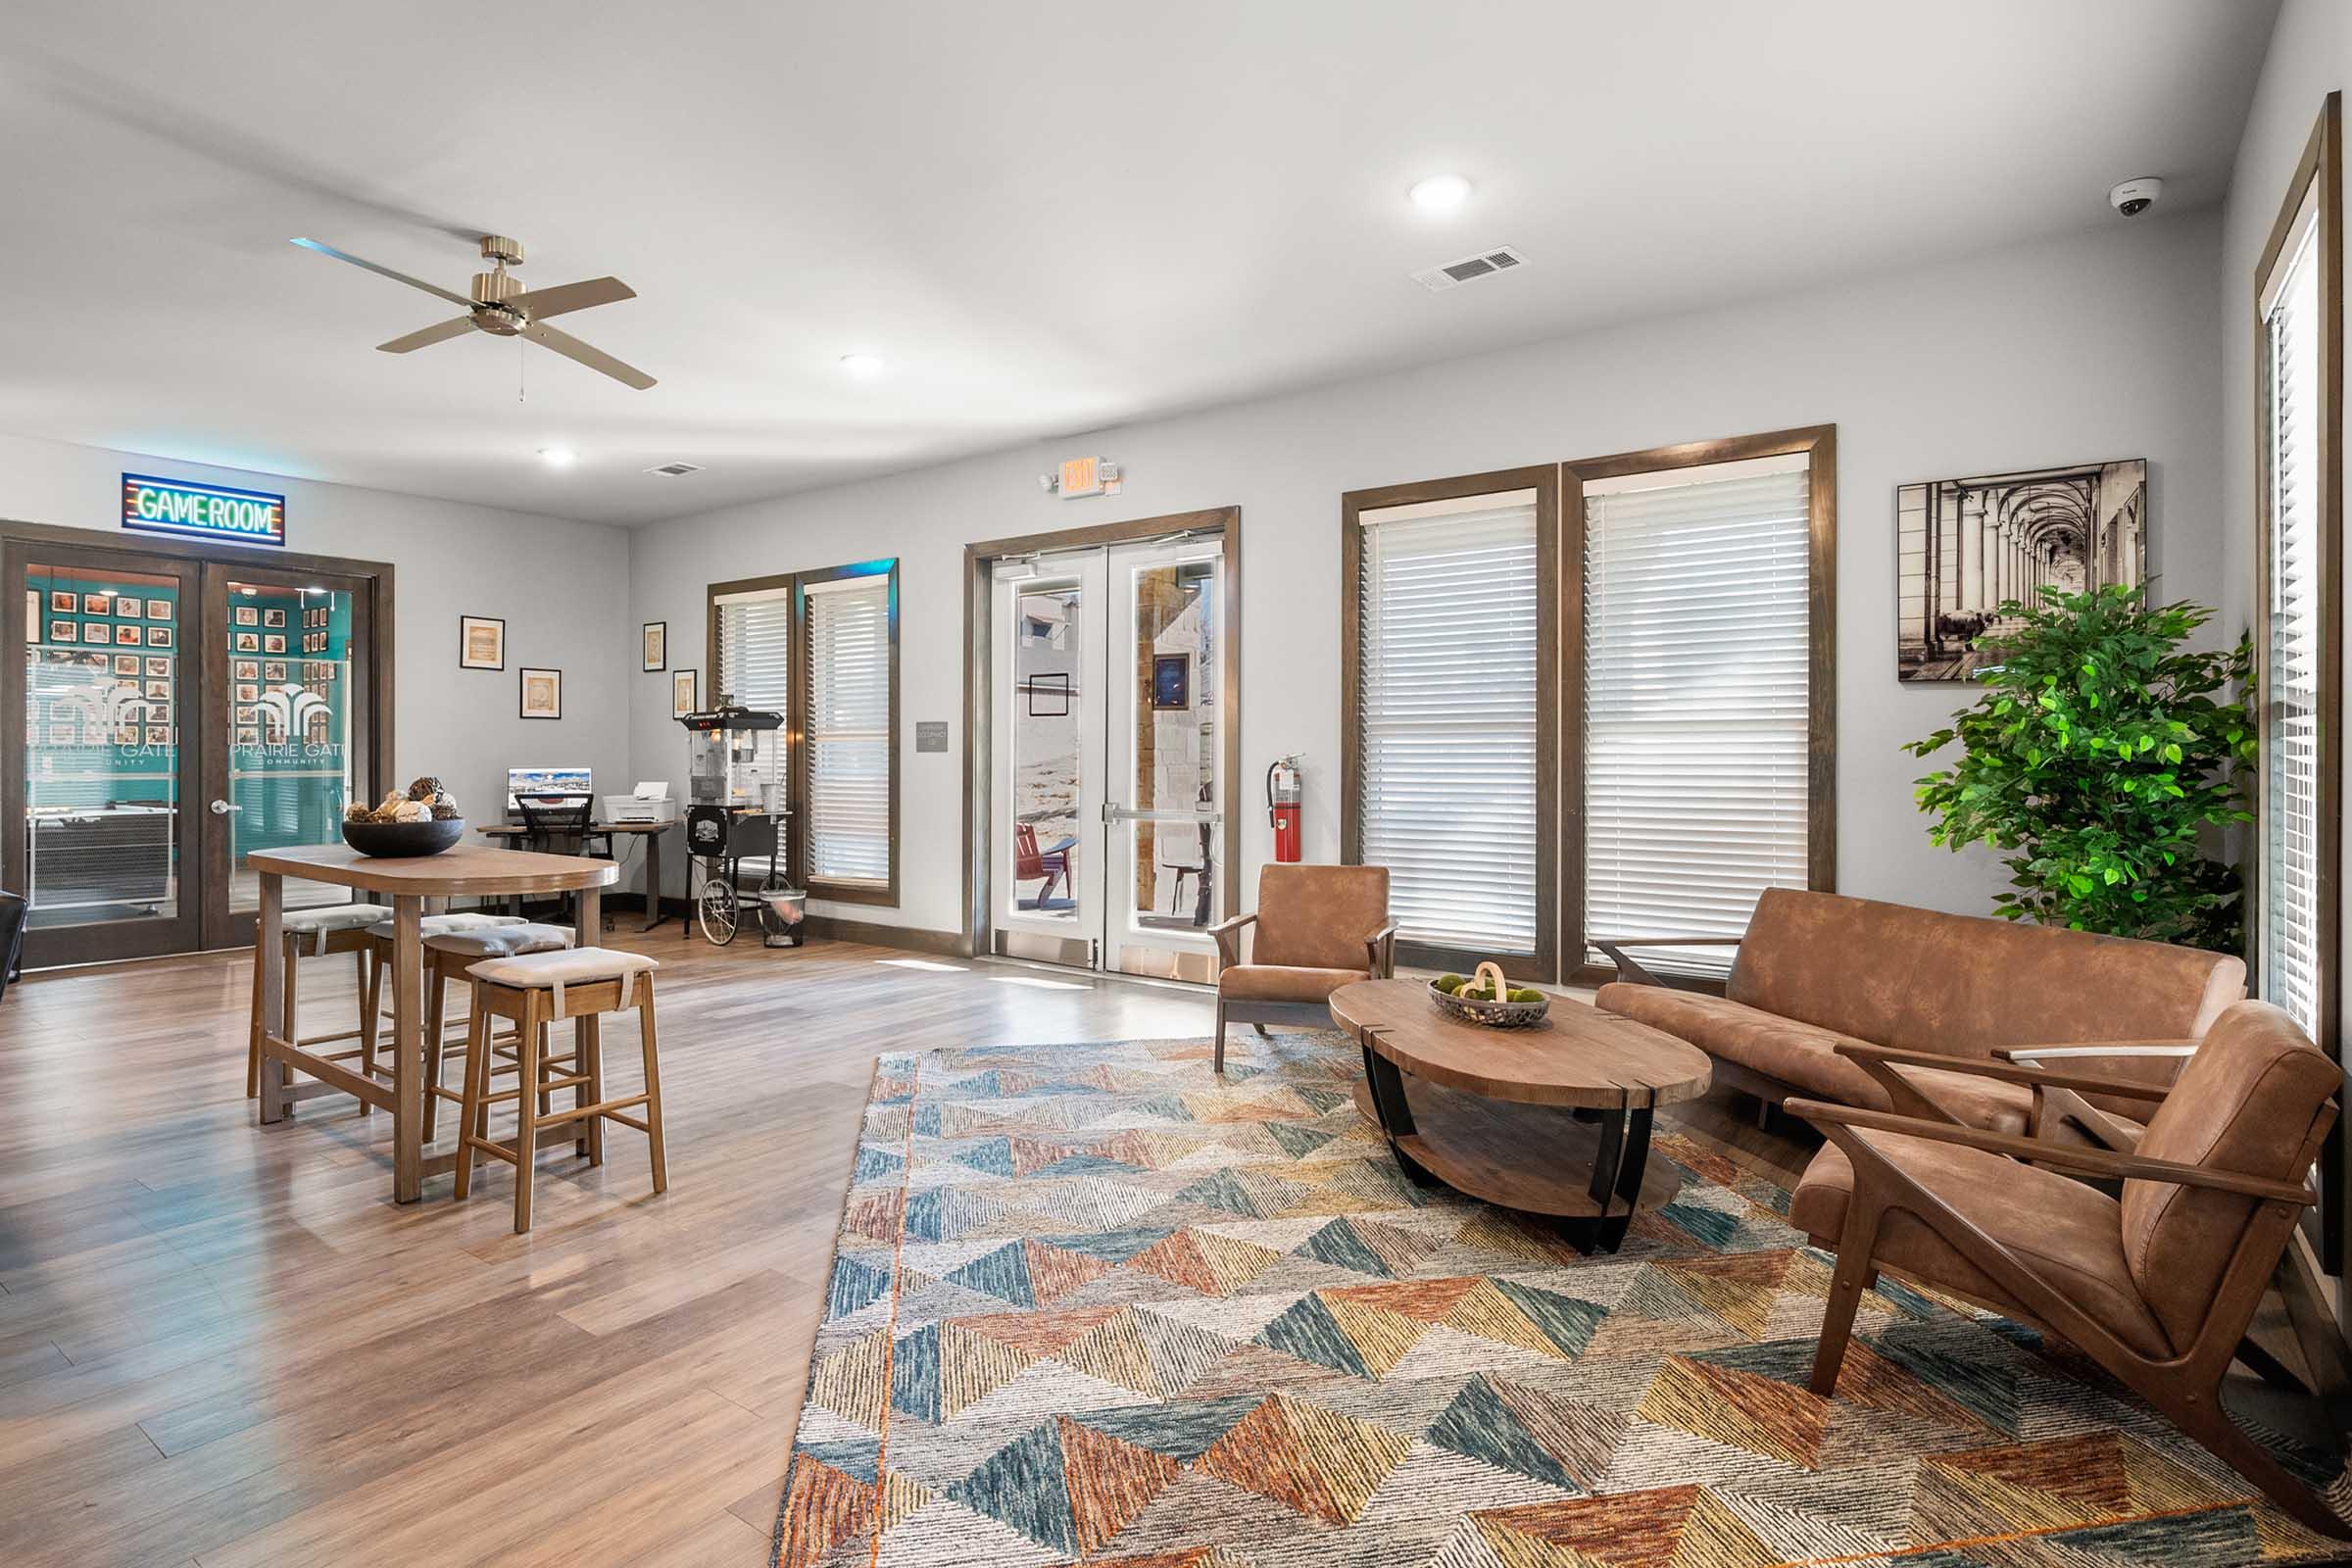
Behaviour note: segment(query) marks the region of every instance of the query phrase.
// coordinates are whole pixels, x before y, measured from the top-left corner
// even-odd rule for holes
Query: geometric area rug
[[[773,1560],[789,1568],[1038,1568],[1076,1562],[1137,1568],[1756,1568],[1783,1563],[2007,1568],[2334,1561],[2337,1548],[2292,1524],[2217,1460],[2089,1365],[2016,1324],[1886,1279],[1865,1298],[1835,1400],[1804,1388],[1832,1268],[1786,1221],[1784,1190],[1685,1137],[1661,1132],[1652,1152],[1680,1168],[1680,1196],[1637,1219],[1618,1253],[1583,1256],[1541,1223],[1404,1179],[1350,1099],[1361,1053],[1336,1035],[1236,1033],[1221,1080],[1204,1040],[954,1049],[881,1057],[863,1125],[775,1535]],[[2334,1466],[2257,1432],[2319,1485]]]

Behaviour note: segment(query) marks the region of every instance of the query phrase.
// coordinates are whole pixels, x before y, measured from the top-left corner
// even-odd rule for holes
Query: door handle
[[[239,812],[244,808],[240,806],[234,805],[224,800],[217,799],[210,803],[210,810],[217,815],[226,815],[232,812]]]
[[[1101,816],[1102,823],[1111,824],[1127,821],[1215,826],[1222,822],[1222,813],[1174,810],[1138,810],[1106,800],[1102,806]]]

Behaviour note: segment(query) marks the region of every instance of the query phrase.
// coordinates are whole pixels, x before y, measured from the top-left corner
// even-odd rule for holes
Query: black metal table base
[[[1591,1216],[1538,1215],[1587,1256],[1598,1250],[1613,1253],[1620,1249],[1637,1206],[1646,1172],[1653,1118],[1651,1107],[1628,1105],[1578,1115],[1598,1122],[1598,1147],[1588,1191],[1600,1212]],[[1404,1091],[1402,1073],[1395,1064],[1365,1044],[1362,1049],[1368,1087],[1374,1110],[1396,1163],[1416,1186],[1424,1188],[1446,1184],[1404,1150],[1399,1141],[1416,1133],[1416,1127]]]

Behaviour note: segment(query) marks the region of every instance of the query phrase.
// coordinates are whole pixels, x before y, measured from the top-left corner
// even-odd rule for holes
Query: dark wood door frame
[[[187,950],[204,942],[205,874],[225,851],[225,828],[204,808],[206,785],[225,776],[226,759],[208,756],[204,709],[218,703],[225,739],[227,642],[210,623],[206,565],[216,565],[262,578],[343,579],[372,635],[368,680],[363,694],[369,753],[368,773],[359,787],[372,798],[385,792],[394,753],[394,568],[390,564],[298,552],[220,545],[141,534],[131,538],[104,530],[0,518],[0,554],[12,578],[0,629],[12,652],[25,646],[20,566],[35,556],[56,555],[135,571],[141,560],[183,574],[190,598],[200,609],[175,620],[182,673],[174,708],[182,719],[178,760],[180,810],[202,818],[191,832],[183,822],[179,847],[183,861],[182,910],[166,945],[150,946],[129,938],[118,952],[77,955],[62,944],[27,941],[27,964],[148,956]],[[0,847],[0,875],[13,890],[24,888],[24,849],[22,828],[25,784],[25,754],[21,723],[12,721],[0,750],[0,823],[10,824]],[[20,651],[0,662],[0,711],[24,713],[25,670]],[[202,637],[201,669],[190,660],[184,638]],[[227,935],[232,944],[251,942],[249,918]],[[61,949],[45,957],[42,945]]]
[[[993,740],[992,564],[1000,559],[1131,543],[1182,534],[1216,532],[1222,541],[1225,586],[1219,610],[1223,618],[1219,675],[1221,790],[1224,802],[1222,885],[1227,912],[1240,910],[1242,687],[1241,676],[1241,508],[1232,506],[969,543],[964,550],[963,892],[962,956],[987,954],[991,927]]]

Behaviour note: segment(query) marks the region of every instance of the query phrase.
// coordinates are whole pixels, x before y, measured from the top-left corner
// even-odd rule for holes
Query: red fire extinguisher
[[[1266,790],[1270,820],[1274,829],[1275,860],[1286,863],[1298,863],[1301,857],[1302,779],[1297,756],[1286,756],[1273,762],[1267,771]]]

